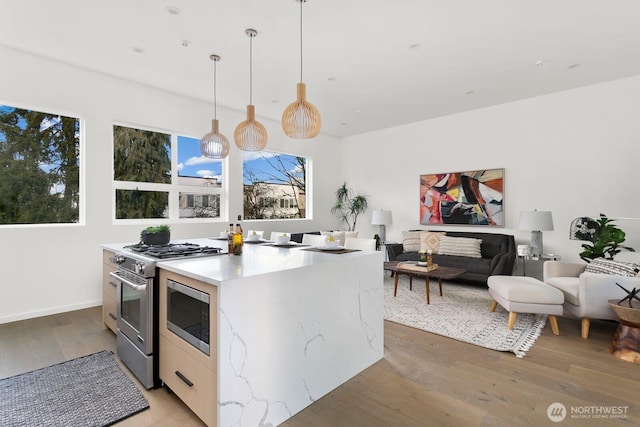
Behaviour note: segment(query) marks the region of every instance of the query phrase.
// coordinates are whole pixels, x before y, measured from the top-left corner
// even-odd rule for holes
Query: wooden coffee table
[[[442,296],[442,279],[449,280],[457,278],[467,271],[465,269],[439,266],[437,269],[430,271],[420,271],[416,269],[409,269],[403,268],[402,263],[397,261],[384,262],[384,270],[390,271],[395,274],[394,291],[394,297],[397,295],[398,277],[402,274],[408,275],[410,282],[410,291],[412,288],[412,281],[413,277],[424,277],[425,279],[427,304],[430,304],[430,289],[429,282],[430,278],[437,278],[439,288],[440,296]]]

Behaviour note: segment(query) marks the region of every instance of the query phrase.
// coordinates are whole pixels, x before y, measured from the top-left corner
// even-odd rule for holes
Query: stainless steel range
[[[147,389],[160,387],[158,355],[158,308],[159,304],[158,277],[156,261],[216,255],[227,253],[219,248],[187,243],[178,243],[159,246],[150,246],[139,244],[126,246],[112,257],[111,261],[119,266],[115,272],[108,273],[117,281],[117,317],[117,355]]]

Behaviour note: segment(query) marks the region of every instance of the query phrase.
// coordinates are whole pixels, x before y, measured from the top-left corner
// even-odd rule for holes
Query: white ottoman
[[[488,281],[489,292],[493,300],[489,311],[494,312],[498,303],[509,312],[508,329],[513,329],[518,313],[547,314],[554,335],[559,335],[559,330],[556,315],[563,315],[564,295],[561,291],[534,278],[518,276],[489,276]]]

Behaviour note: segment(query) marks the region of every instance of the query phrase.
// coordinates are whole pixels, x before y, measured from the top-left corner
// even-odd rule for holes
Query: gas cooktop
[[[147,245],[140,243],[137,244],[125,246],[125,248],[144,256],[159,259],[165,259],[189,257],[214,255],[226,253],[222,249],[217,247],[203,246],[191,243],[181,243],[162,245]]]

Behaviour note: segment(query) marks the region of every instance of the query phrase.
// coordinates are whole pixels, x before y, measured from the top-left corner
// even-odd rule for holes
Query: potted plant
[[[152,226],[148,227],[142,231],[140,237],[143,244],[150,245],[167,245],[170,241],[170,227],[167,225],[161,225],[159,226]]]
[[[582,229],[575,232],[575,237],[589,242],[582,244],[583,251],[579,254],[581,259],[587,262],[597,258],[604,258],[611,259],[623,249],[634,251],[634,249],[620,244],[625,241],[625,233],[612,223],[614,222],[601,213],[600,218],[596,220],[592,227]]]
[[[354,231],[356,226],[358,216],[366,211],[368,205],[367,196],[358,194],[356,196],[353,191],[348,187],[346,182],[336,190],[336,201],[334,205],[331,209],[331,213],[338,215],[342,223],[346,224],[348,231]]]

